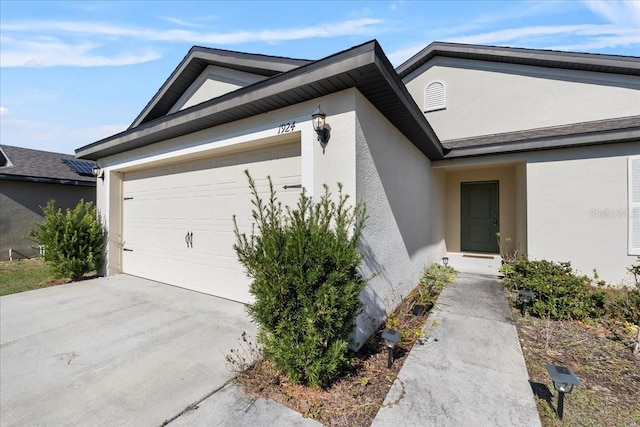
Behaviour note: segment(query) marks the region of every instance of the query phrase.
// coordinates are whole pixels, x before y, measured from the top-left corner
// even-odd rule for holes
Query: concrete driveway
[[[230,349],[239,347],[238,340],[244,330],[255,336],[255,327],[249,320],[242,304],[126,275],[119,275],[1,297],[0,306],[0,424],[4,426],[21,425],[117,425],[158,426],[224,384],[233,375],[227,370],[224,360]]]

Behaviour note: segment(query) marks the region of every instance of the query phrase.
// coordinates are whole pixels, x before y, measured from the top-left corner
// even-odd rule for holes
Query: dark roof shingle
[[[37,150],[5,145],[0,145],[0,149],[4,154],[6,161],[0,167],[0,179],[20,179],[43,180],[58,181],[58,183],[83,183],[85,185],[95,185],[96,177],[80,175],[69,167],[63,160],[76,160],[75,156],[66,154]]]

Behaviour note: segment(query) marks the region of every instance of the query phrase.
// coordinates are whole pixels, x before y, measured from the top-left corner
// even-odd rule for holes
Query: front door
[[[462,251],[497,253],[499,252],[496,235],[499,230],[498,221],[498,181],[482,182],[461,183],[461,193],[462,197],[461,204],[462,208],[461,223],[461,247]]]

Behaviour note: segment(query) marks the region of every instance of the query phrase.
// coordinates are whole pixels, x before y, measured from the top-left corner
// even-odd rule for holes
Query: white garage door
[[[232,218],[236,214],[240,230],[249,233],[253,226],[251,196],[244,170],[248,169],[264,199],[269,194],[267,176],[271,176],[279,200],[285,205],[295,206],[300,192],[301,174],[300,143],[273,148],[255,150],[129,173],[125,174],[123,184],[123,272],[130,274],[242,302],[250,302],[249,281],[233,249],[235,241]],[[283,189],[293,184],[294,188]]]

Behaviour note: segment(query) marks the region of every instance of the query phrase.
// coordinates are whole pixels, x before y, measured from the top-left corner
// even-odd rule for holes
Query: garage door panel
[[[244,171],[248,169],[255,180],[259,194],[266,199],[269,195],[268,175],[272,178],[279,200],[284,204],[296,204],[300,189],[284,190],[282,186],[300,184],[301,178],[300,144],[296,143],[281,147],[256,150],[206,159],[200,161],[166,166],[125,174],[123,192],[126,199],[123,206],[123,239],[127,248],[134,252],[123,252],[123,272],[244,302],[250,302],[249,281],[233,249],[235,241],[232,218],[236,214],[240,231],[250,233],[253,228],[251,194]],[[193,232],[192,247],[185,242],[187,232]]]

